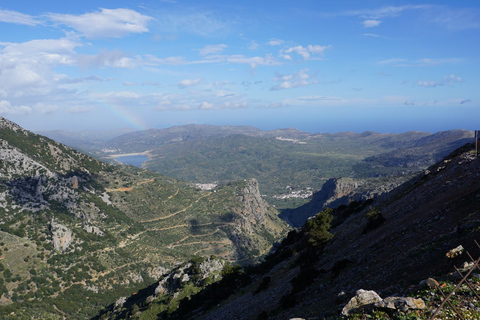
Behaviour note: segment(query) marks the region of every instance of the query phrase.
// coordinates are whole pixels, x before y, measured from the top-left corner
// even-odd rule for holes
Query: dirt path
[[[168,248],[171,249],[175,248],[175,247],[191,245],[198,244],[217,244],[215,243],[222,244],[229,244],[232,242],[229,240],[222,240],[220,241],[200,241],[184,243],[173,245],[169,245]]]
[[[195,204],[202,199],[211,195],[213,193],[209,193],[200,197],[189,205],[183,209],[173,213],[166,216],[159,217],[151,219],[145,220],[139,220],[139,222],[144,223],[157,221],[164,220],[168,219],[189,209]]]
[[[120,187],[122,188],[117,188],[113,189],[105,188],[106,192],[119,192],[132,191],[133,189],[133,187]],[[153,183],[154,181],[154,179],[150,179],[148,180],[142,181],[137,183],[136,186],[138,186],[149,183]],[[178,194],[178,189],[177,192]]]

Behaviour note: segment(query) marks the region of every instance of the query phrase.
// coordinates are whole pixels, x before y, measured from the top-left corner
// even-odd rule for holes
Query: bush
[[[374,207],[372,207],[370,211],[366,214],[366,217],[368,221],[363,231],[363,235],[377,228],[383,224],[386,220],[378,209]]]

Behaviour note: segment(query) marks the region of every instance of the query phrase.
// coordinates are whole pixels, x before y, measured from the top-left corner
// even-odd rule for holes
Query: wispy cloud
[[[273,80],[280,83],[271,88],[272,91],[288,89],[299,87],[306,86],[317,83],[319,82],[311,75],[307,73],[309,69],[303,69],[293,74],[285,75],[278,74]]]
[[[144,15],[130,9],[102,9],[100,11],[79,15],[50,13],[47,17],[57,23],[63,24],[76,30],[88,38],[120,38],[133,33],[141,33],[148,32],[147,23],[154,18]]]
[[[199,78],[195,79],[186,79],[182,80],[178,83],[175,85],[182,89],[184,88],[191,87],[197,85],[201,82],[201,79]]]
[[[469,29],[476,29],[480,28],[480,8],[451,8],[439,7],[429,14],[426,19],[431,22],[435,23],[448,29],[454,31],[459,31]]]
[[[32,26],[38,25],[42,22],[33,17],[19,12],[8,10],[4,10],[0,9],[0,22],[10,23],[17,24]]]
[[[460,101],[461,106],[462,105],[468,103],[472,102],[471,101],[471,99],[464,99]]]
[[[199,53],[202,57],[203,56],[214,54],[217,54],[223,52],[228,46],[225,44],[218,44],[214,45],[207,45],[201,49],[199,49]]]
[[[188,11],[182,11],[166,13],[162,13],[157,19],[156,23],[159,27],[159,28],[165,32],[176,33],[182,33],[182,32],[204,36],[219,35],[228,33],[232,28],[232,24],[234,23],[234,19],[230,16],[220,15],[213,11],[191,9]]]
[[[364,27],[369,28],[376,27],[380,25],[382,21],[378,20],[367,20],[363,21],[363,23]]]
[[[284,42],[283,40],[279,39],[272,39],[267,42],[267,44],[271,46],[278,46],[283,44]]]
[[[408,10],[423,10],[428,9],[433,7],[430,5],[406,5],[402,6],[385,6],[380,8],[370,9],[356,10],[346,11],[342,12],[342,15],[357,16],[366,19],[376,19],[374,20],[385,18],[398,16],[401,13]]]
[[[376,62],[380,65],[389,65],[397,67],[424,67],[441,65],[448,64],[454,64],[461,63],[463,60],[459,58],[426,58],[415,60],[411,60],[400,58],[392,58],[390,59],[383,60]]]
[[[448,85],[452,85],[456,83],[460,83],[465,81],[464,80],[458,76],[456,76],[452,74],[448,76],[444,76],[441,80],[437,81],[422,81],[418,80],[417,85],[428,88],[441,86]]]

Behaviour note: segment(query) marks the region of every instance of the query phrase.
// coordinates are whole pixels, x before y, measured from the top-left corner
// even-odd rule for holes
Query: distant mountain
[[[0,318],[87,318],[97,313],[100,306],[123,295],[128,295],[149,284],[171,268],[195,256],[209,257],[215,255],[232,262],[245,263],[255,261],[270,250],[272,243],[286,233],[287,225],[277,217],[278,213],[261,198],[256,180],[252,179],[226,183],[203,190],[196,186],[138,168],[108,165],[45,137],[32,133],[5,119],[0,119]]]
[[[150,289],[156,292],[147,299],[148,294],[127,299],[131,304],[106,313],[112,318],[120,319],[127,314],[138,317],[149,316],[161,319],[268,319],[315,318],[343,319],[340,313],[343,308],[359,289],[373,290],[383,298],[400,299],[404,296],[423,299],[419,305],[426,304],[426,308],[411,311],[400,303],[386,307],[369,305],[364,309],[358,309],[353,319],[373,318],[384,319],[429,319],[444,299],[436,288],[430,287],[438,281],[445,294],[450,293],[460,278],[455,273],[454,265],[465,274],[475,267],[466,253],[467,249],[475,259],[479,257],[480,251],[474,241],[480,237],[480,162],[471,144],[460,148],[415,177],[389,192],[366,202],[356,202],[323,212],[310,219],[303,228],[292,232],[261,265],[231,272],[224,278],[204,288],[199,292],[186,297],[182,290],[175,303],[170,301],[170,310],[163,303],[170,296],[157,289],[167,280],[161,280]],[[452,298],[455,310],[446,305],[443,314],[457,315],[458,310],[476,320],[480,314],[472,299],[472,290],[464,284]],[[468,285],[478,291],[478,282],[474,276]],[[456,256],[449,251],[461,245],[465,251],[457,250]]]
[[[189,125],[158,130],[150,130],[125,134],[109,141],[105,146],[114,153],[148,152],[150,158],[142,167],[185,181],[200,183],[208,183],[251,178],[256,178],[260,183],[261,191],[269,202],[282,209],[296,207],[305,203],[305,195],[311,194],[313,190],[320,190],[327,179],[345,177],[362,179],[384,177],[405,177],[425,168],[473,138],[473,132],[464,130],[452,130],[432,134],[424,132],[414,131],[398,134],[378,133],[369,131],[359,134],[351,132],[314,134],[307,133],[294,129],[284,129],[264,131],[252,127],[232,126]]]

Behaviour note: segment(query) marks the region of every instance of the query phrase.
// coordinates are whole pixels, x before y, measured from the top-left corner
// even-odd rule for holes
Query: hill
[[[220,183],[225,181],[255,178],[259,181],[261,190],[267,201],[280,209],[291,209],[302,205],[307,202],[313,191],[320,190],[325,182],[329,179],[342,177],[347,178],[365,179],[387,177],[391,180],[396,177],[399,184],[412,174],[424,169],[472,139],[474,133],[463,130],[452,130],[433,134],[415,131],[398,134],[377,133],[368,131],[363,133],[344,132],[335,134],[312,134],[293,129],[282,129],[267,131],[245,126],[186,125],[164,129],[154,129],[124,134],[108,141],[101,145],[91,146],[88,151],[96,157],[111,161],[115,154],[143,153],[149,155],[149,161],[143,163],[143,167],[184,181],[199,183]],[[369,183],[374,189],[381,186],[372,184],[382,179],[374,179]],[[84,145],[77,145],[81,149]]]
[[[0,117],[0,306],[0,317],[5,318],[58,318],[63,316],[82,319],[93,315],[108,301],[133,292],[155,280],[165,272],[192,257],[218,255],[229,261],[243,263],[255,261],[269,250],[273,241],[286,232],[288,226],[277,217],[278,213],[261,198],[256,180],[245,180],[225,183],[208,191],[180,181],[138,168],[108,165],[42,136],[34,134],[5,119]]]
[[[449,276],[456,265],[466,272],[474,266],[463,263],[471,259],[464,253],[453,259],[446,258],[446,252],[461,245],[476,258],[480,256],[480,251],[473,241],[479,237],[480,217],[480,197],[480,162],[472,150],[472,144],[459,149],[414,178],[382,196],[365,202],[353,202],[349,205],[327,210],[310,219],[305,226],[298,231],[293,231],[261,265],[236,271],[233,276],[227,276],[196,294],[179,302],[177,310],[164,311],[158,314],[161,319],[252,319],[327,318],[332,319],[341,318],[340,311],[359,289],[374,290],[382,297],[407,295],[423,299],[427,308],[409,314],[393,309],[377,309],[376,314],[366,316],[361,313],[354,319],[374,318],[383,319],[428,319],[443,299],[438,291],[423,287],[422,280],[433,277],[440,281],[446,293],[453,290],[454,284]],[[454,303],[470,318],[477,319],[480,315],[467,285],[463,285],[457,293]],[[162,297],[159,293],[149,302],[138,299],[134,315],[142,320]],[[477,287],[478,279],[469,280],[471,286]],[[451,313],[444,313],[440,319],[447,319]]]

